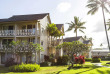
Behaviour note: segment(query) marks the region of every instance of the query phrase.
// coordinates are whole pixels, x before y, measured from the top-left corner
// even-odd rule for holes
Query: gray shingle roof
[[[63,25],[64,24],[56,24],[56,28],[57,26],[58,30],[62,30],[61,29]]]
[[[79,39],[83,37],[81,36],[77,36],[79,37],[69,37],[62,40],[65,42],[71,42],[79,40]]]
[[[9,22],[22,21],[29,21],[42,19],[47,15],[49,15],[49,13],[44,13],[40,14],[36,14],[26,15],[15,15],[7,19],[0,19],[0,22]]]

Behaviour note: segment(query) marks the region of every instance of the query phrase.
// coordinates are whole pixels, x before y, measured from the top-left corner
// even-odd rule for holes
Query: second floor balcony
[[[21,30],[15,30],[17,31],[13,30],[0,30],[0,37],[4,37],[7,36],[5,37],[10,36],[35,36],[35,29],[25,29]],[[37,35],[39,36],[40,35],[40,31],[38,29],[37,31]]]

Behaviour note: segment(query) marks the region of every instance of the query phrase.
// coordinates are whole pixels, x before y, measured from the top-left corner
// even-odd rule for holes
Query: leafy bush
[[[101,59],[99,58],[92,58],[92,62],[94,63],[101,62]]]
[[[50,57],[46,55],[44,55],[44,60],[46,61],[50,61]]]
[[[22,63],[21,65],[17,65],[9,67],[9,70],[13,72],[34,72],[39,70],[40,69],[40,65],[34,64],[24,64]]]
[[[85,61],[92,61],[92,58],[85,58]]]
[[[108,57],[106,58],[101,58],[101,60],[106,61],[110,61],[110,58]]]
[[[10,58],[6,60],[8,61],[5,62],[5,67],[14,66],[12,65],[17,65],[19,63],[14,62],[15,59],[14,58]]]
[[[50,66],[51,64],[51,62],[44,62],[40,63],[40,66]]]
[[[78,56],[80,57],[75,57],[75,63],[78,64],[84,64],[85,62],[84,56]]]
[[[58,57],[57,61],[57,65],[67,65],[70,60],[68,56],[69,55],[63,55],[65,56],[60,57],[62,56]]]

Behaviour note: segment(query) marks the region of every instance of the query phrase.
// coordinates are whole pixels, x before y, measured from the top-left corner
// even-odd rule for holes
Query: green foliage
[[[51,62],[46,62],[48,61],[40,63],[40,66],[49,66],[50,63],[51,65]]]
[[[74,29],[74,34],[75,32],[77,36],[77,30],[78,30],[83,33],[85,32],[82,30],[87,28],[83,26],[86,22],[81,22],[81,19],[80,21],[79,17],[74,16],[74,21],[72,22],[71,20],[71,23],[66,23],[69,24],[69,29],[68,27],[67,31],[72,31],[70,30]]]
[[[13,72],[34,72],[40,70],[40,65],[34,64],[24,64],[22,63],[21,65],[17,65],[9,67],[9,70]]]
[[[101,62],[101,59],[99,58],[92,58],[92,62],[95,63]]]
[[[60,55],[57,60],[57,65],[67,65],[69,63],[70,59],[68,55],[65,55],[61,57]]]
[[[47,32],[48,31],[50,36],[52,36],[59,37],[63,35],[63,33],[59,31],[55,24],[53,22],[52,24],[48,24],[47,28]]]
[[[89,45],[88,47],[87,45],[82,43],[78,41],[75,41],[71,42],[63,42],[63,44],[57,46],[56,49],[58,49],[63,48],[64,52],[65,50],[67,54],[70,55],[76,54],[81,52],[86,51],[89,49]]]
[[[13,61],[16,60],[14,58],[10,58],[6,60],[8,61],[5,62],[5,67],[14,66],[12,65],[17,65],[18,63]]]
[[[25,52],[26,51],[27,52],[40,51],[44,51],[43,48],[44,47],[39,46],[41,45],[36,43],[35,45],[33,42],[21,41],[12,41],[10,45],[11,48],[13,49],[12,52],[18,52],[22,51]],[[21,50],[21,49],[22,49],[23,50]]]
[[[92,58],[85,58],[85,61],[92,61]]]
[[[86,7],[87,7],[91,10],[88,11],[88,14],[94,15],[99,9],[100,7],[104,9],[106,12],[110,13],[106,5],[109,5],[109,1],[103,0],[88,0],[88,3]]]

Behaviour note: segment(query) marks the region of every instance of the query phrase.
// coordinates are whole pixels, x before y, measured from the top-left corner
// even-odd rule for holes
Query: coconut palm
[[[90,10],[89,9],[88,14],[92,14],[91,15],[95,14],[98,10],[100,7],[102,9],[103,19],[104,20],[104,24],[106,35],[107,40],[109,49],[110,50],[109,42],[109,38],[108,37],[106,23],[105,19],[105,15],[104,11],[108,12],[109,13],[110,13],[106,6],[107,5],[109,5],[110,6],[109,2],[110,3],[108,0],[88,0],[88,5],[87,6]]]
[[[78,19],[80,18],[75,16],[74,19],[73,23],[71,20],[71,23],[66,23],[69,24],[69,29],[68,27],[67,31],[72,31],[70,30],[74,29],[74,33],[76,33],[76,38],[77,36],[77,32],[78,30],[83,33],[85,32],[82,30],[87,28],[83,26],[85,23],[86,22],[80,22],[82,21]]]

